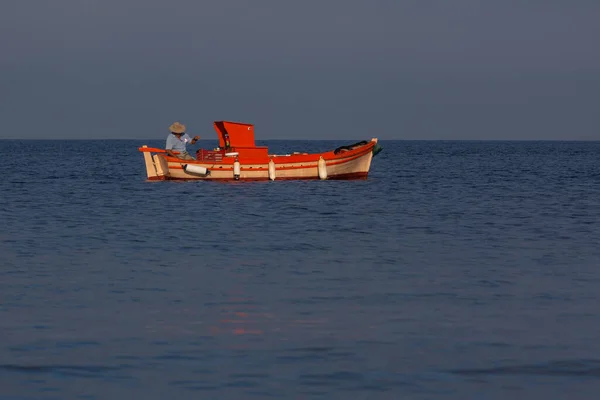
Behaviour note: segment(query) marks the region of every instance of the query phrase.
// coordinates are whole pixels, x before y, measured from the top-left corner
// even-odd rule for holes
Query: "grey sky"
[[[384,139],[600,139],[600,3],[596,0],[410,0],[324,0],[320,1],[244,0],[199,1],[195,0],[1,0],[0,5],[0,138],[165,138],[169,124],[178,119],[187,124],[189,132],[213,139],[212,120],[224,119],[254,123],[258,139],[361,139],[375,136]]]

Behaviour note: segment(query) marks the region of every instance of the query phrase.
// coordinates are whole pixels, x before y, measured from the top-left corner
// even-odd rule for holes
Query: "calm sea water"
[[[307,399],[597,399],[600,386],[600,142],[384,142],[367,181],[183,182],[146,182],[139,145],[163,146],[163,141],[4,141],[0,141],[3,176],[0,182],[0,399],[219,399],[272,398]],[[266,141],[273,152],[326,150],[349,142]]]

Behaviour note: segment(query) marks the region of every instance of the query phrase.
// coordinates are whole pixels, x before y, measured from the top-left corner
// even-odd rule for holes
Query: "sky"
[[[257,139],[337,139],[516,140],[600,140],[600,0],[318,0],[289,1],[277,0],[1,0],[0,5],[0,139],[164,139],[173,120],[187,124],[188,133],[215,140],[212,121],[223,120],[253,123]]]

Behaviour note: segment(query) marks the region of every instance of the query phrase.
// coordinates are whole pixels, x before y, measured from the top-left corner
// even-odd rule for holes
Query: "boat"
[[[267,146],[255,146],[254,126],[251,124],[227,121],[215,121],[213,125],[219,137],[219,146],[211,150],[198,148],[195,160],[185,160],[167,155],[166,150],[143,145],[137,149],[143,153],[148,180],[218,180],[222,181],[243,180],[350,179],[367,179],[373,156],[382,150],[376,137],[369,141],[365,140],[321,153],[312,153],[294,152],[290,154],[270,154]]]

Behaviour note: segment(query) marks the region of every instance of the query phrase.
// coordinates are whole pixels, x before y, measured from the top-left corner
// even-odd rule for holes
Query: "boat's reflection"
[[[214,336],[231,335],[263,335],[266,321],[271,315],[259,311],[256,303],[254,299],[244,294],[243,289],[237,288],[224,293],[223,297],[216,307],[219,315],[217,323],[210,326],[210,334]]]
[[[247,336],[250,340],[252,336],[264,338],[266,334],[272,339],[283,341],[292,340],[307,335],[313,336],[328,335],[332,333],[331,319],[329,315],[316,311],[306,315],[306,305],[301,303],[295,304],[292,298],[283,298],[275,304],[264,301],[264,296],[260,295],[255,296],[247,294],[241,284],[220,293],[219,299],[211,304],[213,321],[208,322],[208,334],[214,337],[235,336]],[[241,277],[236,274],[237,280]]]
[[[222,312],[223,316],[218,322],[218,324],[210,327],[210,333],[215,336],[224,334],[243,335],[264,335],[264,328],[261,327],[261,320],[265,318],[266,314],[256,312],[256,306],[251,305],[229,304],[224,304]],[[231,301],[237,303],[248,301],[248,299],[236,298]],[[242,308],[245,311],[235,311]]]

